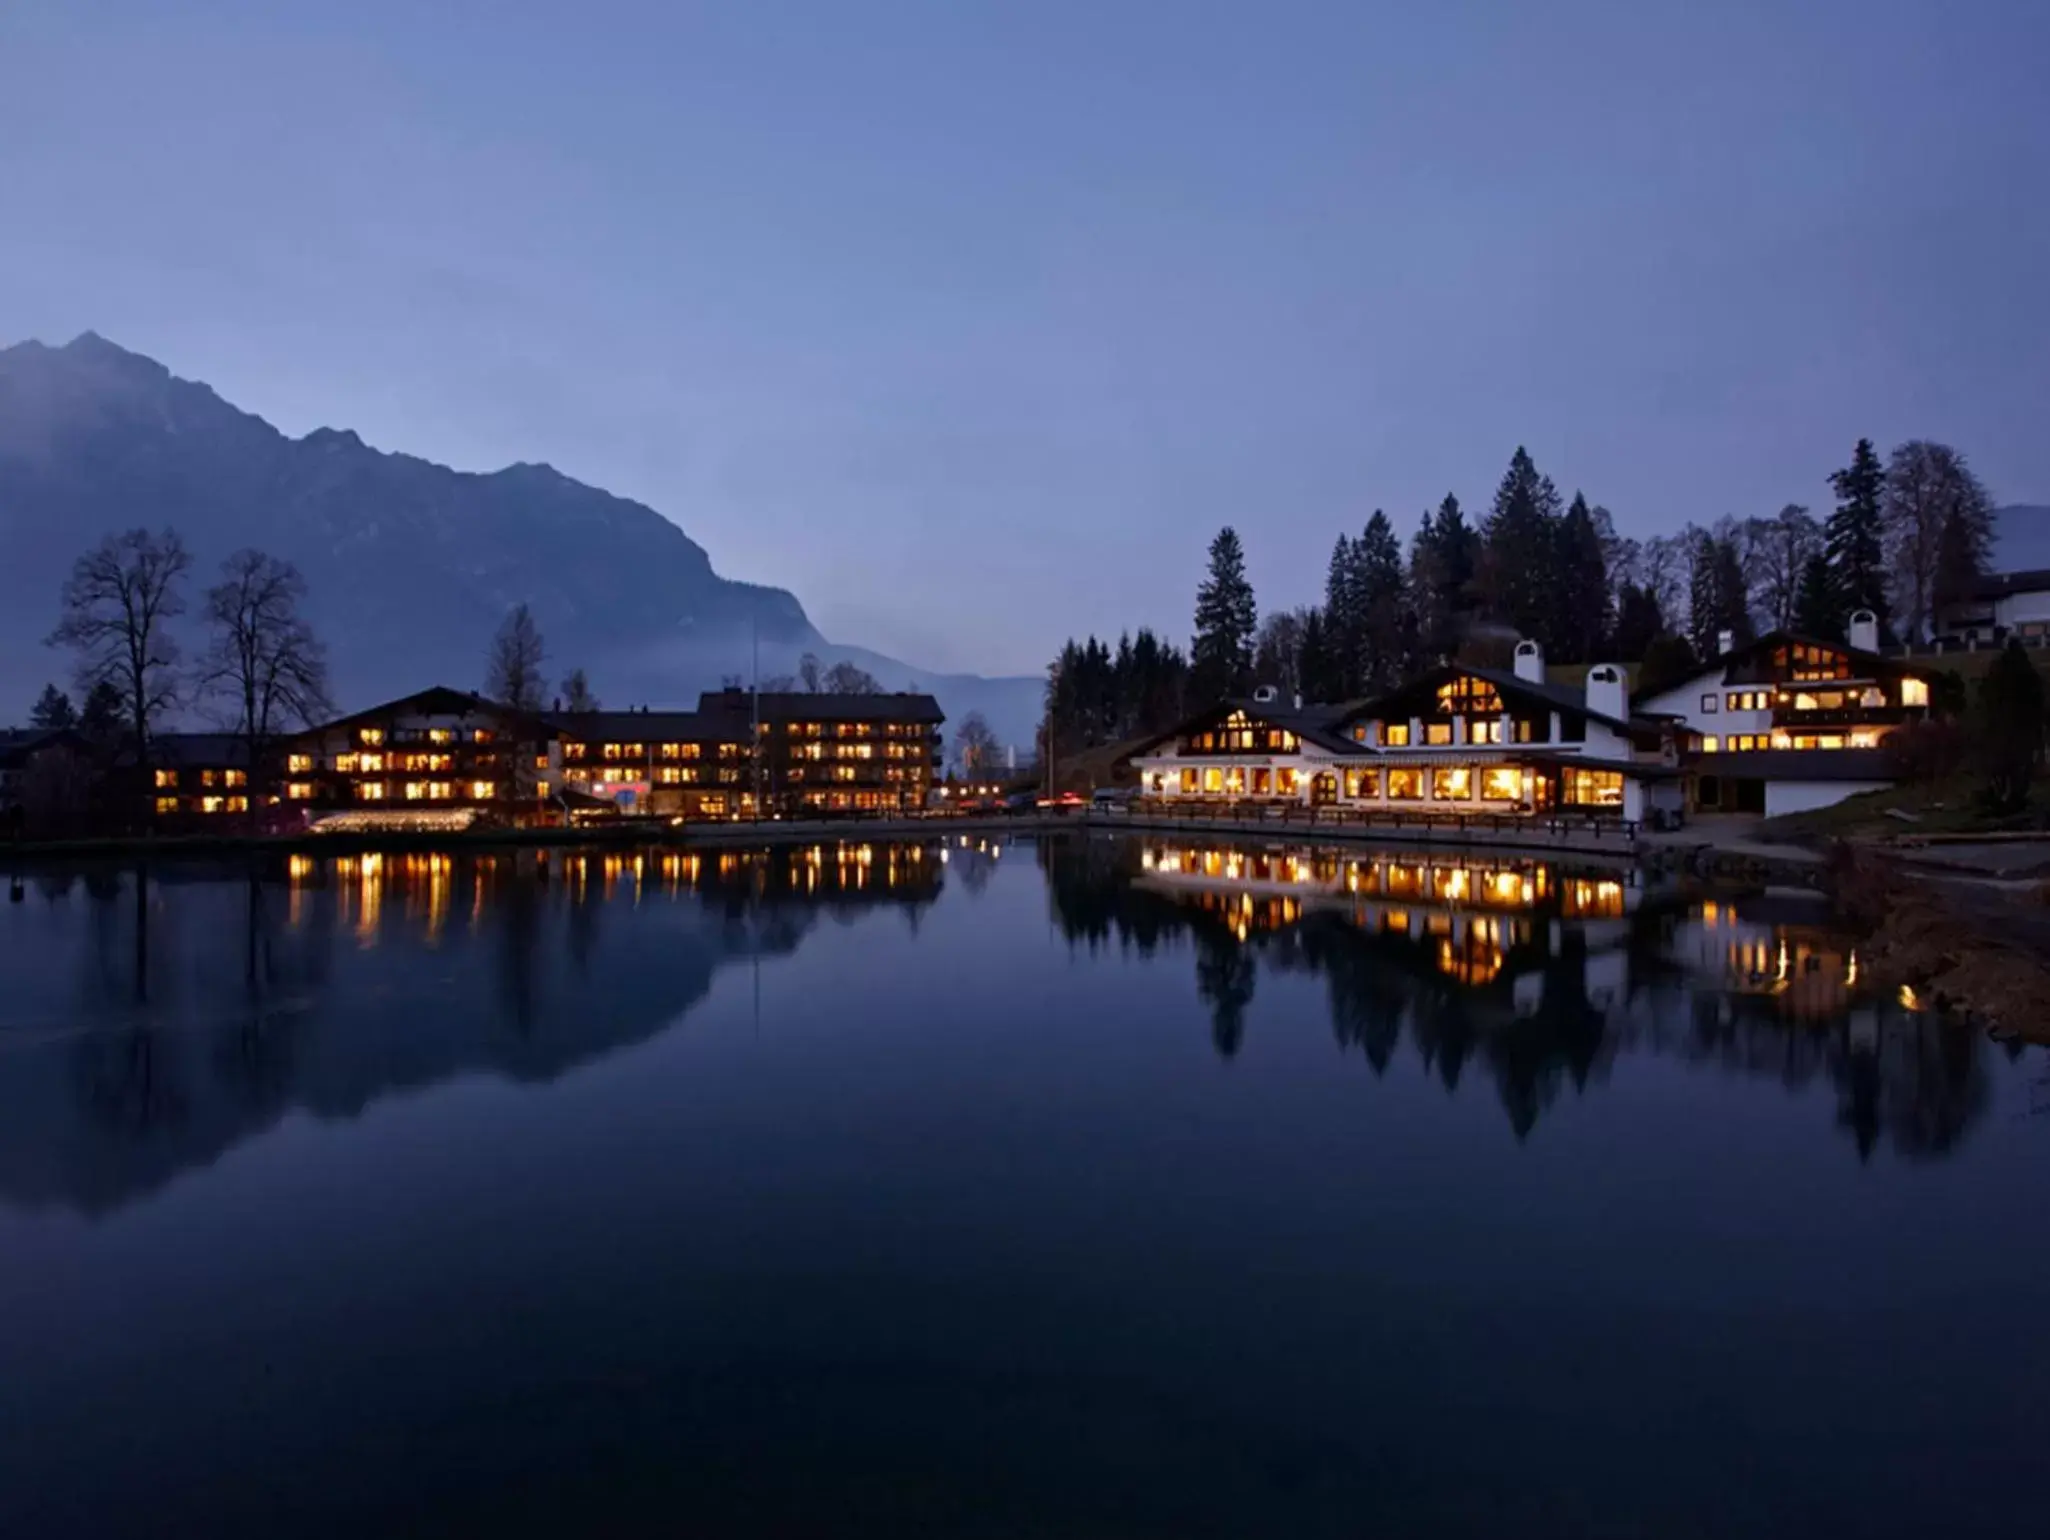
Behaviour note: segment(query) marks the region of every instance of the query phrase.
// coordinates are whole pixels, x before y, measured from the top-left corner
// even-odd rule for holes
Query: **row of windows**
[[[249,801],[247,795],[215,796],[196,798],[194,810],[204,814],[231,813],[243,813],[248,811]],[[155,799],[155,809],[158,814],[175,814],[181,811],[181,800],[175,796],[160,796]]]
[[[463,783],[441,781],[427,782],[401,782],[399,797],[409,801],[431,801],[452,800],[459,794],[471,800],[483,801],[493,799],[497,793],[496,782],[478,781]],[[392,800],[389,782],[358,782],[353,789],[357,800],[372,802]],[[545,785],[536,788],[538,794],[546,795]]]
[[[1771,749],[1811,750],[1860,749],[1877,747],[1883,735],[1877,729],[1855,729],[1842,733],[1790,733],[1784,730],[1758,734],[1704,735],[1701,747],[1705,753],[1744,752]]]
[[[237,788],[247,786],[247,776],[245,771],[237,769],[209,769],[196,771],[197,784],[204,788]],[[176,790],[180,783],[180,772],[174,769],[161,768],[154,771],[154,786],[160,790]]]
[[[1515,802],[1534,791],[1534,783],[1519,766],[1484,767],[1478,775],[1468,766],[1347,769],[1343,775],[1344,795],[1353,800],[1382,798],[1393,801],[1423,801],[1428,787],[1430,801],[1471,801],[1477,793],[1482,801]],[[1184,768],[1178,775],[1182,794],[1295,797],[1300,793],[1302,774],[1293,768],[1243,770],[1215,768]],[[1621,777],[1615,777],[1620,801]],[[1163,781],[1155,789],[1166,789]]]

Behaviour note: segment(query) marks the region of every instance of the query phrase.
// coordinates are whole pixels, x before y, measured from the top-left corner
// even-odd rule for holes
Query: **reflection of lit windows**
[[[1522,795],[1522,773],[1519,768],[1512,766],[1500,766],[1487,768],[1483,773],[1481,792],[1482,799],[1489,801],[1515,801]]]
[[[1388,771],[1388,798],[1393,801],[1417,801],[1423,798],[1423,775],[1420,768],[1395,768]]]

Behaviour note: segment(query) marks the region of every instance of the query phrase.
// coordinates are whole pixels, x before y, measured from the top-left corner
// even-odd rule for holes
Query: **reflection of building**
[[[1620,667],[1597,665],[1581,691],[1548,684],[1537,643],[1519,643],[1512,673],[1454,664],[1435,669],[1377,700],[1347,707],[1286,707],[1272,701],[1229,701],[1198,714],[1141,749],[1133,759],[1144,795],[1168,805],[1205,802],[1329,807],[1367,813],[1526,817],[1562,812],[1639,819],[1677,792],[1667,725],[1629,711]]]
[[[1886,786],[1894,779],[1880,744],[1896,727],[1925,715],[1930,701],[1926,679],[1877,653],[1877,623],[1867,610],[1852,619],[1850,646],[1776,631],[1741,649],[1725,645],[1713,664],[1682,683],[1637,700],[1637,709],[1683,723],[1696,752],[1689,756],[1689,804],[1700,809],[1779,815],[1832,804],[1858,792]]]
[[[0,1204],[101,1212],[137,1199],[266,1131],[292,1111],[346,1120],[390,1094],[479,1073],[542,1082],[677,1026],[707,995],[720,968],[794,953],[822,917],[921,911],[941,894],[945,868],[927,847],[848,844],[793,851],[393,852],[269,859],[257,881],[209,862],[154,862],[144,874],[102,866],[46,889],[51,914],[0,932],[0,971],[9,981],[9,1021],[64,1021],[67,1031],[27,1034],[0,1057]]]

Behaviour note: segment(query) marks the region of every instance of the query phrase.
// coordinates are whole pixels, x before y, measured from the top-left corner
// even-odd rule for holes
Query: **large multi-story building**
[[[561,751],[565,786],[623,809],[687,818],[751,818],[759,808],[765,816],[908,811],[923,808],[940,763],[942,714],[933,696],[913,693],[858,694],[764,693],[730,689],[702,694],[696,712],[616,711],[558,715],[554,721],[566,737]]]
[[[376,821],[396,826],[451,824],[479,816],[520,822],[538,816],[561,781],[560,727],[554,723],[445,686],[432,688],[361,711],[288,738],[279,745],[276,784],[284,803],[318,813],[385,814]]]
[[[251,769],[246,741],[235,733],[159,733],[150,739],[147,771],[152,812],[156,826],[205,826],[231,817],[246,822],[251,810]]]

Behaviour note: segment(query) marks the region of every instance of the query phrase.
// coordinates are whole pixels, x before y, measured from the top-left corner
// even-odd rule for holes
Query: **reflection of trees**
[[[1525,913],[1485,916],[1471,906],[1409,904],[1398,928],[1382,908],[1268,896],[1268,890],[1205,881],[1173,894],[1148,877],[1137,841],[1047,840],[1039,847],[1054,919],[1070,943],[1151,952],[1185,937],[1193,943],[1197,984],[1219,1053],[1234,1054],[1243,1042],[1258,960],[1277,971],[1303,971],[1324,979],[1334,1035],[1342,1051],[1356,1047],[1378,1077],[1393,1063],[1406,1036],[1426,1073],[1456,1092],[1471,1065],[1484,1067],[1519,1138],[1528,1134],[1565,1087],[1584,1092],[1620,1052],[1648,1052],[1799,1086],[1819,1079],[1837,1090],[1837,1119],[1864,1158],[1882,1139],[1908,1157],[1941,1156],[1983,1114],[1991,1096],[1980,1037],[1897,1011],[1844,1003],[1833,1020],[1815,1018],[1815,994],[1730,993],[1695,976],[1676,954],[1674,942],[1687,916],[1669,905],[1648,904],[1604,930],[1599,964],[1589,929],[1561,913],[1562,895],[1574,890],[1556,871],[1532,885],[1539,898]],[[1622,989],[1614,999],[1589,984],[1597,968]],[[1326,858],[1307,851],[1300,869],[1324,871]]]
[[[254,871],[197,861],[157,861],[144,876],[98,867],[56,905],[74,957],[0,956],[0,971],[34,973],[41,1010],[64,1013],[66,1030],[36,1037],[0,1057],[0,1201],[105,1210],[148,1192],[301,1109],[320,1117],[354,1117],[379,1096],[476,1072],[540,1081],[676,1026],[710,991],[717,971],[731,960],[791,953],[822,919],[925,910],[941,890],[936,854],[879,848],[841,860],[783,851],[706,856],[655,853],[616,882],[600,881],[597,861],[581,894],[558,857],[263,858]]]

